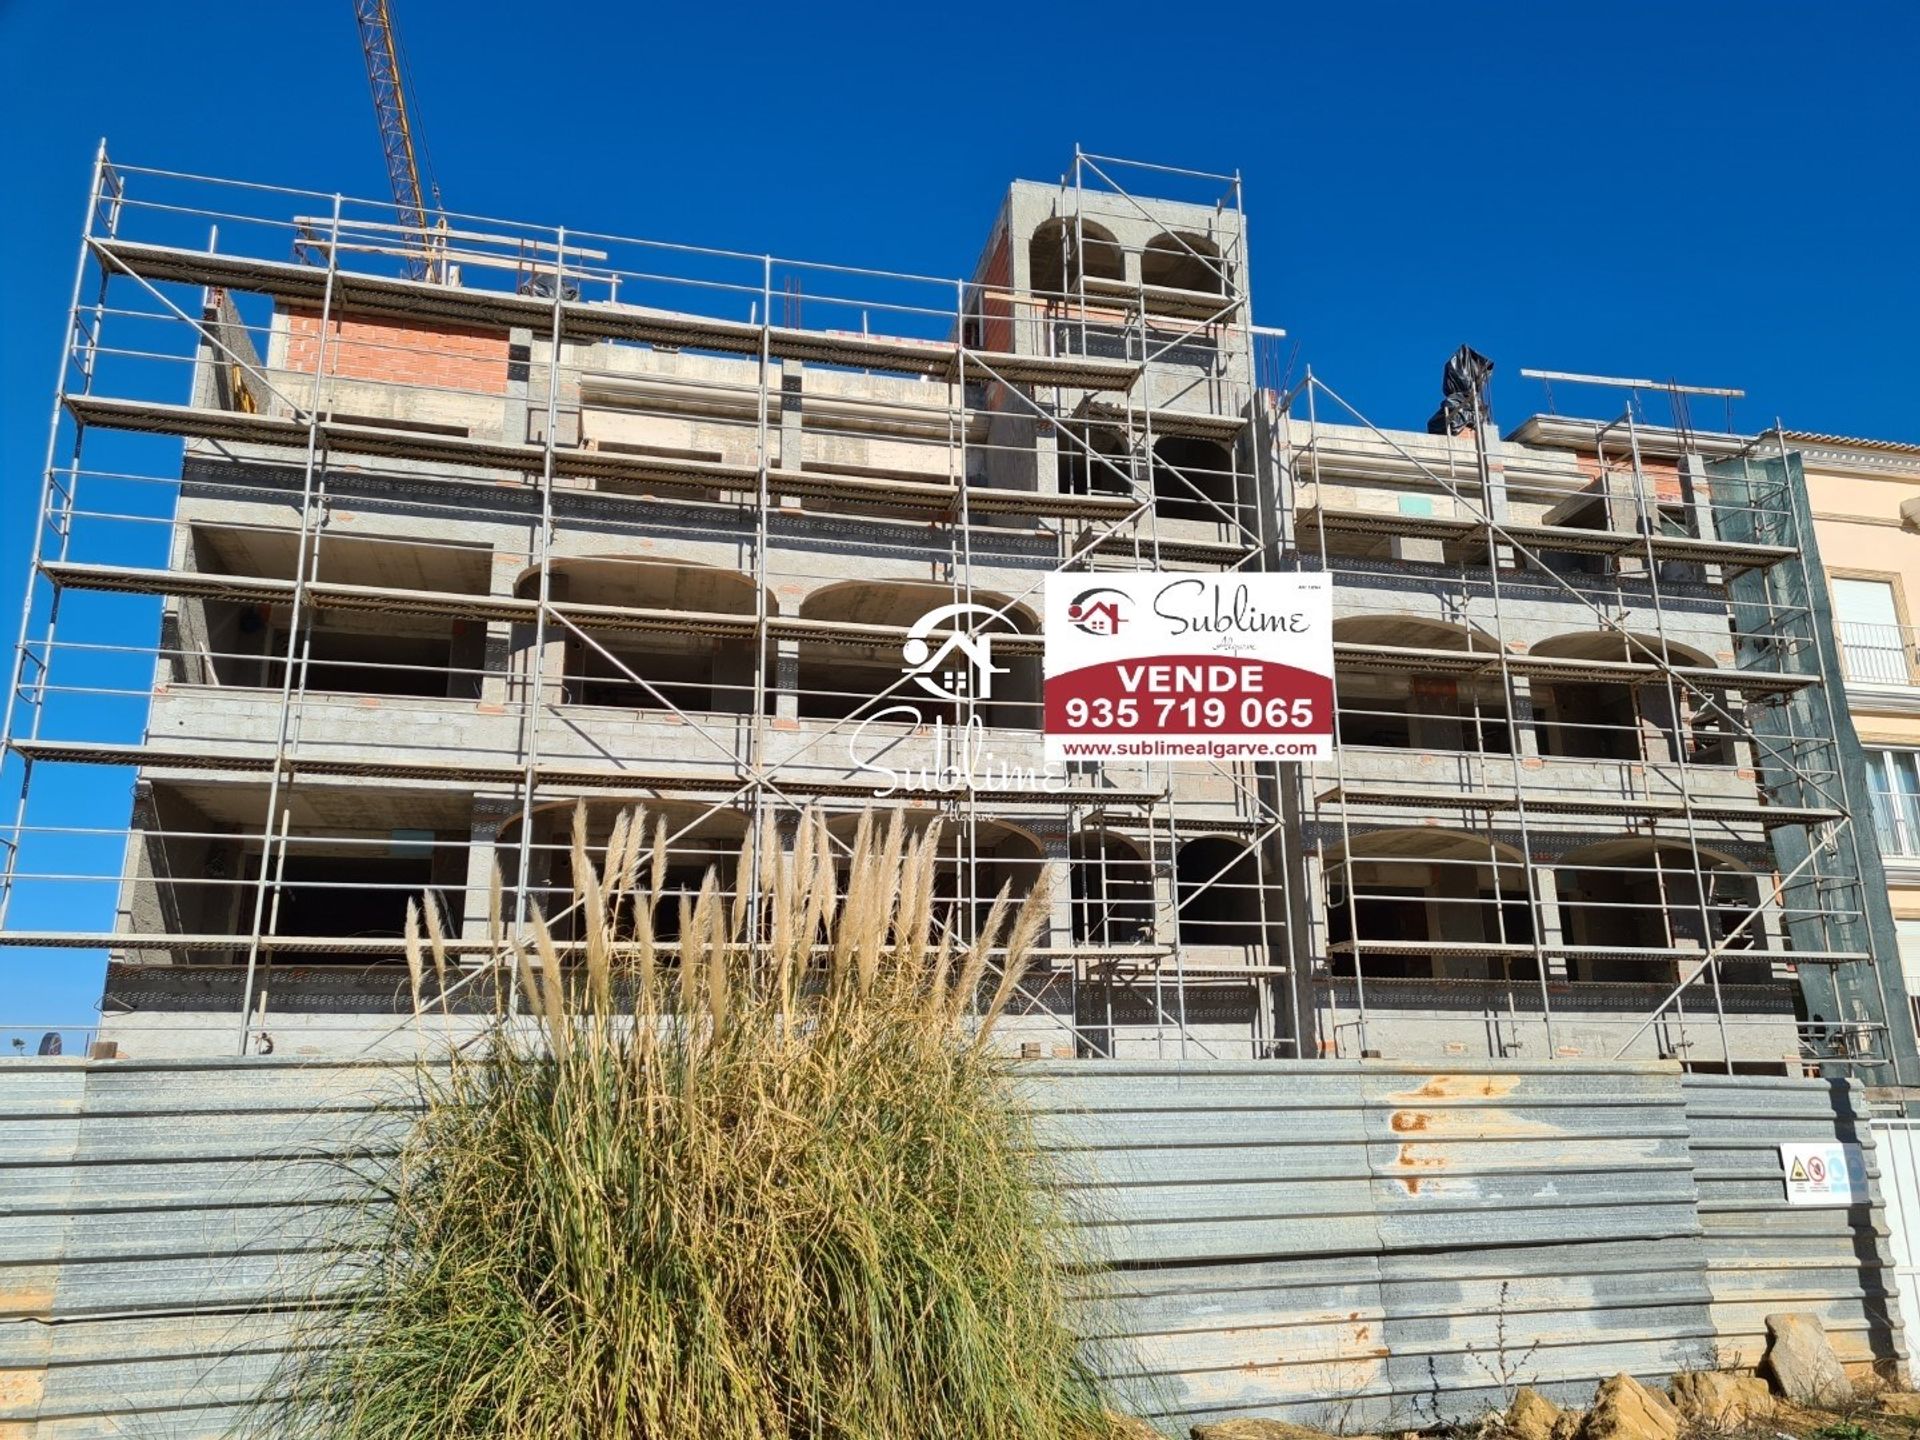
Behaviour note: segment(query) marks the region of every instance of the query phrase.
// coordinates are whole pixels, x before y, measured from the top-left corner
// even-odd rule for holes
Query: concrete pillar
[[[799,714],[800,657],[799,651],[800,641],[793,639],[774,639],[770,680],[773,690],[774,715],[776,719],[789,722],[797,722]]]
[[[1053,883],[1047,936],[1039,943],[1063,948],[1072,944],[1072,889],[1070,869],[1070,842],[1067,833],[1063,830],[1056,833],[1040,835],[1043,866]]]
[[[1488,515],[1497,523],[1506,524],[1510,517],[1507,485],[1500,453],[1501,442],[1497,427],[1489,424],[1484,426],[1480,442],[1488,456],[1486,486],[1482,501]],[[1492,562],[1502,569],[1513,569],[1519,561],[1513,546],[1497,543],[1493,548]]]
[[[1549,947],[1565,944],[1558,890],[1557,871],[1537,864],[1533,869],[1534,921],[1541,945]],[[1566,956],[1549,954],[1545,958],[1547,976],[1550,982],[1567,980],[1570,974]]]
[[[539,700],[542,705],[557,705],[563,702],[569,656],[575,655],[574,670],[579,668],[577,653],[582,644],[571,631],[549,617],[545,628],[544,645],[538,661],[540,679]],[[570,589],[569,577],[562,575],[550,575],[548,594],[550,600],[563,601],[568,598]]]
[[[798,361],[778,360],[772,362],[769,377],[770,388],[776,388],[780,398],[780,411],[777,422],[777,432],[771,434],[769,442],[774,448],[768,462],[790,472],[804,469],[803,430],[804,406],[804,366]]]
[[[1514,676],[1511,683],[1512,713],[1509,718],[1510,730],[1515,755],[1523,759],[1538,759],[1540,755],[1540,740],[1536,726],[1536,712],[1531,677]]]
[[[1640,724],[1642,757],[1651,763],[1674,763],[1679,760],[1682,741],[1680,717],[1676,712],[1673,695],[1664,680],[1636,687]]]
[[[507,821],[519,813],[519,804],[512,796],[475,795],[473,804],[465,863],[458,932],[463,939],[484,939],[487,933],[489,894],[493,871],[499,856],[500,831]]]

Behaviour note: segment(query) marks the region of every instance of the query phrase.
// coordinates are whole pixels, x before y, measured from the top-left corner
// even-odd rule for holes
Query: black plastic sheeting
[[[1492,420],[1487,394],[1487,386],[1494,368],[1494,362],[1464,344],[1447,360],[1443,371],[1443,403],[1426,425],[1428,433],[1450,435],[1474,428],[1476,421],[1483,423]]]

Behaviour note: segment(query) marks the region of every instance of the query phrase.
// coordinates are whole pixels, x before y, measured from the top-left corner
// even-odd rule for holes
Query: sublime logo
[[[1010,675],[1011,668],[995,664],[992,633],[959,633],[965,622],[1005,624],[1005,617],[990,607],[967,602],[937,607],[913,623],[902,646],[903,675],[941,702],[931,720],[918,705],[902,702],[862,711],[847,739],[848,759],[856,771],[875,778],[875,798],[884,798],[902,790],[955,794],[980,788],[1055,791],[1065,787],[1065,769],[1036,764],[1032,755],[1024,763],[1004,760],[988,751],[988,726],[978,712],[963,723],[950,725],[947,716],[956,704],[994,700],[995,677]]]
[[[1011,672],[992,663],[992,634],[948,634],[935,649],[931,638],[936,630],[949,628],[970,615],[995,623],[1003,618],[990,607],[969,602],[935,608],[916,621],[902,647],[907,673],[925,692],[947,700],[992,699],[993,677]]]
[[[1102,636],[1117,636],[1126,622],[1127,609],[1131,603],[1130,597],[1120,590],[1109,587],[1096,587],[1082,592],[1074,597],[1067,609],[1068,618],[1075,628],[1089,635]]]

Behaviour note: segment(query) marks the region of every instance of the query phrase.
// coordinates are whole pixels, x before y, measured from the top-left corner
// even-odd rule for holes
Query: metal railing
[[[1914,666],[1916,640],[1913,626],[1835,621],[1844,678],[1853,683],[1906,686],[1915,683]]]

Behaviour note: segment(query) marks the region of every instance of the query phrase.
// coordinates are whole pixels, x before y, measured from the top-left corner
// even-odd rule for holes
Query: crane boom
[[[388,0],[353,0],[391,190],[400,223],[413,232],[418,249],[405,261],[412,279],[438,278],[439,267],[434,258],[434,221],[429,212],[429,190],[434,210],[440,205],[437,187],[424,179],[396,34]]]

